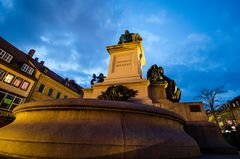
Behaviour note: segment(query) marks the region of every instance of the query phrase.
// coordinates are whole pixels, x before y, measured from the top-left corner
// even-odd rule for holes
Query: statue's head
[[[159,73],[162,75],[164,75],[164,71],[163,67],[158,67]]]
[[[103,73],[100,73],[99,76],[102,77],[104,76]]]
[[[158,67],[155,63],[153,66],[152,64],[152,69],[156,70],[157,68],[158,70]]]
[[[129,32],[128,30],[127,30],[125,30],[125,34],[127,34],[128,36]]]

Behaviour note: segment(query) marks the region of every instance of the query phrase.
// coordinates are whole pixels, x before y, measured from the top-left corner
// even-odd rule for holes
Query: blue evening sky
[[[222,86],[228,91],[223,95],[227,101],[240,94],[240,24],[240,0],[123,0],[0,0],[0,35],[21,50],[27,53],[31,49],[36,49],[35,57],[45,61],[45,65],[62,76],[76,80],[82,87],[90,87],[89,82],[93,73],[99,74],[101,71],[106,75],[108,71],[109,57],[105,47],[111,45],[117,44],[120,35],[127,29],[131,32],[138,33],[144,38],[143,43],[147,64],[143,69],[143,73],[145,77],[149,67],[154,64],[164,67],[165,71],[165,75],[175,80],[182,91],[182,101],[192,101],[202,88],[212,88]]]

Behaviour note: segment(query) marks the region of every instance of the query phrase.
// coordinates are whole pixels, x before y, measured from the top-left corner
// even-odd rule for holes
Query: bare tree
[[[214,119],[216,122],[219,127],[219,123],[217,119],[216,110],[214,109],[216,109],[218,105],[215,104],[222,102],[221,101],[221,99],[219,95],[220,94],[224,93],[226,91],[222,88],[224,87],[216,87],[218,88],[208,89],[204,89],[201,91],[199,96],[196,97],[200,99],[201,99],[203,103],[204,104],[206,109],[210,110],[213,115]]]

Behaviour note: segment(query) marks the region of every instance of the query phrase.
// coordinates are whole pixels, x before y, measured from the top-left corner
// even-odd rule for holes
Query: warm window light
[[[19,87],[21,83],[23,80],[22,79],[17,77],[13,82],[13,85],[17,87]]]
[[[26,81],[24,81],[21,87],[21,89],[26,90],[27,90],[28,87],[30,83]]]
[[[14,75],[10,74],[9,74],[5,77],[4,82],[9,83],[11,83],[14,77]]]

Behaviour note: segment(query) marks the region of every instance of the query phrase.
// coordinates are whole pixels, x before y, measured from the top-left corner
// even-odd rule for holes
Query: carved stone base
[[[149,85],[148,88],[148,95],[151,100],[152,98],[152,103],[164,103],[168,101],[166,97],[166,95],[165,86],[163,85]]]
[[[57,100],[49,100],[27,103],[19,106],[13,111],[16,115],[16,120],[7,126],[0,129],[0,155],[5,157],[26,158],[51,158],[72,159],[70,158],[112,159],[116,158],[121,159],[140,159],[179,158],[194,158],[200,156],[200,151],[197,143],[182,129],[185,122],[183,118],[175,113],[163,109],[141,104],[132,103],[89,99],[61,99]]]

